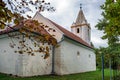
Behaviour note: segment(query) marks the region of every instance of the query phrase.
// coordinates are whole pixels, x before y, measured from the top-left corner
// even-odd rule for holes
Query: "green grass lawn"
[[[101,71],[99,70],[95,70],[97,71],[83,73],[75,74],[60,76],[50,76],[52,75],[46,76],[42,76],[32,77],[26,78],[14,77],[3,74],[0,74],[0,80],[101,80]],[[109,70],[107,69],[105,69],[105,80],[110,80],[109,77]]]

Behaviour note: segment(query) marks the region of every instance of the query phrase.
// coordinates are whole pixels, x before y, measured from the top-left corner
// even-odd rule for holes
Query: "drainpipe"
[[[55,46],[52,46],[52,68],[51,75],[55,75]],[[59,45],[64,39],[64,35],[63,34],[61,41],[60,40],[57,44]]]
[[[55,46],[52,46],[52,69],[51,74],[54,75],[55,73],[54,67],[55,63],[54,59],[55,61]]]

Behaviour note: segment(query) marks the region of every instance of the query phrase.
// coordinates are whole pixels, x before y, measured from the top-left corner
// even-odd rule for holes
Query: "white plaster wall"
[[[3,73],[11,74],[16,75],[22,75],[22,56],[19,54],[13,52],[18,48],[14,47],[16,48],[11,48],[10,45],[11,44],[13,43],[11,39],[8,37],[5,37],[6,35],[4,35],[0,36],[0,39],[1,37],[0,42],[0,72]],[[18,43],[16,39],[15,38],[14,41],[17,45]],[[6,38],[1,38],[2,37],[4,37]]]
[[[38,12],[37,12],[33,18],[33,20],[38,20],[39,23],[43,23],[45,25],[49,26],[49,28],[45,28],[48,32],[49,34],[54,35],[56,36],[52,36],[57,39],[58,42],[62,40],[61,39],[63,34],[63,32],[62,32],[54,25],[46,18],[43,16]],[[55,29],[56,32],[50,31],[47,30],[50,28]]]
[[[12,40],[8,37],[6,35],[2,36],[4,35],[0,35],[0,72],[8,74],[11,74],[21,76],[29,76],[42,75],[51,74],[52,66],[52,50],[50,50],[50,57],[49,57],[46,59],[44,59],[44,55],[46,54],[43,53],[35,52],[35,56],[32,56],[27,54],[23,54],[15,53],[16,50],[18,50],[18,46],[16,46],[20,43],[18,43],[19,39],[15,38],[12,38]],[[34,46],[31,40],[27,39],[26,39],[27,41],[25,42],[29,45],[28,46],[32,47],[33,50],[35,50],[39,47],[34,47]],[[13,42],[12,41],[17,45],[13,48],[12,48],[8,45]],[[49,47],[51,47],[50,45]]]
[[[54,59],[55,57],[54,61],[55,63],[54,68],[55,66],[54,70],[55,74],[60,75],[61,75],[61,63],[62,65],[61,58],[61,44],[57,44],[60,46],[56,48],[55,49],[54,57],[55,55]]]
[[[26,54],[23,54],[23,76],[29,76],[42,75],[46,75],[51,74],[52,68],[52,46],[48,46],[50,47],[49,48],[51,47],[50,54],[50,56],[46,59],[44,59],[45,53],[41,53],[37,52],[36,51],[35,56],[30,56]],[[30,47],[31,45],[32,49],[35,49],[34,45],[30,43],[32,42],[29,40],[27,40],[27,41]],[[45,43],[44,46],[46,46]],[[40,45],[42,45],[41,43]]]
[[[29,56],[26,54],[24,54],[23,59],[23,76],[31,76],[42,75],[46,75],[51,74],[52,66],[51,58],[50,57],[46,59],[45,59],[42,57],[41,56],[45,55],[43,54],[38,53],[36,54],[34,55],[36,56]]]
[[[83,26],[82,29],[82,39],[88,43],[89,45],[90,43],[90,36],[88,35],[89,33],[88,28],[89,30],[88,26]]]
[[[71,28],[71,32],[74,34],[76,34],[76,28]]]
[[[78,46],[68,41],[63,41],[61,44],[61,48],[60,52],[61,51],[60,55],[61,59],[59,59],[60,61],[59,60],[60,68],[59,66],[60,70],[59,68],[60,72],[59,75],[69,74],[78,73],[92,71],[96,70],[96,57],[93,51],[90,50],[82,47],[80,46]],[[78,56],[77,53],[79,50],[80,54]]]
[[[82,27],[74,27],[75,28],[71,28],[71,32],[78,36],[78,37],[82,38]],[[77,28],[79,28],[79,31],[81,32],[77,33]]]
[[[88,31],[89,35],[88,38],[89,40],[89,44],[91,41],[91,28],[89,28],[89,33]]]
[[[73,33],[84,40],[86,42],[89,44],[90,44],[90,41],[91,31],[88,27],[89,26],[85,25],[81,27],[77,27],[71,28],[72,33]],[[77,28],[79,28],[80,33],[77,33]],[[87,30],[89,29],[89,31]]]
[[[74,33],[74,28],[71,28],[71,32]]]

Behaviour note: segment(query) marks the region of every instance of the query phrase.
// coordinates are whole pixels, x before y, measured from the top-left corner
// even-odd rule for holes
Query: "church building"
[[[44,30],[51,35],[55,35],[54,37],[57,41],[57,45],[58,43],[59,47],[55,47],[50,45],[48,46],[52,48],[50,52],[50,56],[46,59],[43,58],[44,54],[40,54],[34,53],[36,54],[35,56],[31,56],[26,54],[19,54],[15,53],[15,49],[17,49],[17,47],[13,48],[10,47],[11,42],[13,41],[17,43],[18,45],[18,40],[20,39],[14,39],[9,38],[8,34],[14,34],[18,31],[11,30],[13,31],[9,30],[1,31],[0,34],[0,57],[0,71],[1,73],[5,73],[15,75],[26,77],[27,76],[45,75],[54,74],[59,75],[72,74],[85,72],[94,71],[96,70],[96,56],[94,52],[93,48],[91,45],[91,39],[90,41],[91,33],[91,29],[90,25],[87,21],[84,15],[82,8],[80,8],[78,15],[75,22],[71,25],[71,31],[66,30],[65,28],[57,24],[51,20],[43,16],[38,12],[34,15],[33,20],[39,20],[37,21],[46,25],[55,30],[55,32],[50,31],[49,32],[47,28]],[[27,40],[28,45],[32,46],[34,45],[30,42],[32,41],[28,39]],[[31,47],[34,48],[36,47]]]

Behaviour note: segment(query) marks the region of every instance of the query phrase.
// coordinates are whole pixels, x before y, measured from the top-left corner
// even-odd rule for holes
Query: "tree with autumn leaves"
[[[32,11],[32,8],[31,10],[30,6],[40,12],[45,10],[50,11],[55,11],[54,7],[51,7],[49,2],[47,3],[43,0],[34,0],[36,1],[32,0],[9,0],[3,1],[5,0],[0,0],[0,29],[10,28],[8,29],[13,30],[17,30],[22,36],[22,39],[21,37],[21,36],[17,37],[19,39],[21,39],[19,42],[18,50],[15,51],[15,53],[21,53],[19,54],[27,53],[28,53],[28,54],[33,56],[34,54],[34,52],[38,52],[41,53],[41,52],[45,54],[44,58],[45,60],[48,56],[49,58],[49,50],[50,50],[48,46],[44,46],[45,42],[46,43],[49,45],[51,45],[56,46],[57,44],[57,43],[56,39],[51,36],[46,30],[45,32],[45,28],[49,28],[50,27],[42,23],[40,23],[37,21],[29,19],[32,18],[28,15],[27,14],[27,18],[25,18],[21,15],[24,14],[28,11]],[[34,38],[35,41],[33,41],[34,45],[34,47],[40,47],[36,50],[34,50],[29,46],[27,46],[26,41],[25,37],[26,38],[30,39]],[[15,48],[13,47],[16,46],[16,43],[12,42],[11,47],[11,48]],[[11,39],[13,38],[17,38],[15,37],[17,36],[15,36],[8,34],[8,35]],[[10,23],[14,24],[12,27],[10,24]],[[35,35],[32,34],[34,33]],[[55,31],[54,29],[53,31]],[[42,44],[39,44],[40,43]]]
[[[0,29],[2,29],[6,27],[9,27],[9,23],[11,22],[15,22],[13,23],[18,24],[22,19],[23,21],[24,17],[20,15],[24,14],[29,11],[33,11],[33,9],[34,9],[40,12],[43,11],[47,10],[48,11],[55,11],[54,7],[51,7],[49,2],[47,3],[43,0],[0,0]],[[27,16],[28,18],[32,18],[28,15]]]

